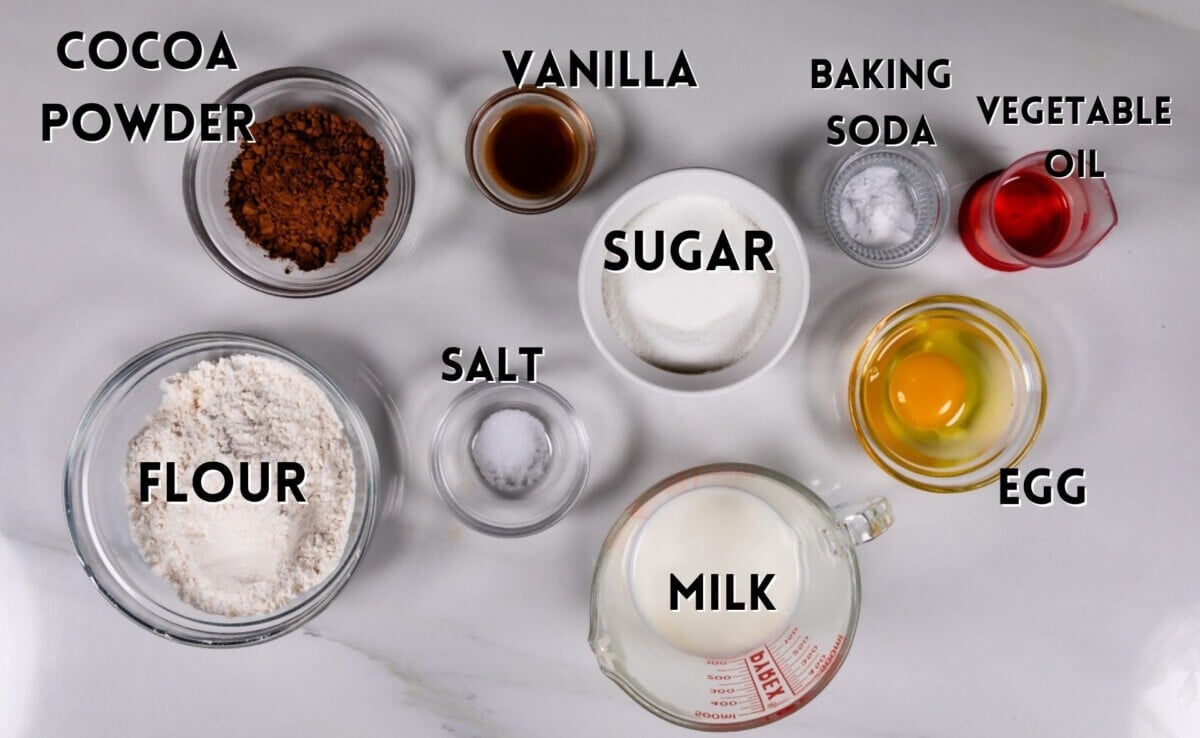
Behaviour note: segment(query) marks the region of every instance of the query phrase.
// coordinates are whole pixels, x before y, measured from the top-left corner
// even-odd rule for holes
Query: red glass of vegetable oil
[[[1061,179],[1050,176],[1046,169],[1047,151],[1024,156],[1005,170],[986,175],[969,188],[959,211],[960,235],[968,251],[985,266],[1002,271],[1018,271],[1032,266],[1057,267],[1068,265],[1085,257],[1117,224],[1117,212],[1106,180],[1072,175]]]

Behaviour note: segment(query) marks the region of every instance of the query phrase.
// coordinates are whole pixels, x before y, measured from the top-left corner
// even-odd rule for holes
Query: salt
[[[729,269],[686,271],[669,259],[656,271],[631,268],[618,272],[605,271],[602,280],[602,295],[606,314],[616,334],[635,355],[651,364],[670,371],[695,373],[719,370],[742,359],[769,328],[778,307],[780,274],[761,269],[734,271]],[[628,232],[639,230],[649,233],[659,230],[670,235],[693,229],[702,234],[698,248],[704,263],[713,252],[719,234],[725,233],[731,244],[742,244],[745,231],[759,229],[757,224],[727,199],[706,195],[680,195],[661,200],[638,213],[624,229]]]
[[[882,248],[897,246],[910,240],[915,232],[916,222],[914,205],[900,173],[896,168],[885,166],[872,166],[853,176],[846,184],[841,193],[839,210],[842,223],[851,238],[863,246]]]
[[[511,408],[496,411],[485,418],[478,428],[471,445],[471,455],[477,469],[487,484],[497,491],[510,494],[524,492],[538,483],[545,474],[551,455],[550,440],[542,421],[526,411]]]

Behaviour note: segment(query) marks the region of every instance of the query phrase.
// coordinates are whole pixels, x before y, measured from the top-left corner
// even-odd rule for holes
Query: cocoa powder
[[[227,206],[234,220],[250,240],[265,249],[270,258],[291,259],[302,272],[317,269],[334,260],[341,253],[350,251],[368,234],[373,220],[383,212],[387,196],[387,178],[383,151],[379,143],[358,123],[323,108],[313,107],[289,112],[252,125],[253,142],[243,141],[229,173]]]

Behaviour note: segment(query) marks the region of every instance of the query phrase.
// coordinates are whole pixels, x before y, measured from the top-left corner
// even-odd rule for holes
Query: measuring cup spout
[[[856,546],[874,539],[887,530],[893,523],[894,519],[890,502],[885,497],[879,497],[866,501],[842,504],[833,508],[842,525]]]

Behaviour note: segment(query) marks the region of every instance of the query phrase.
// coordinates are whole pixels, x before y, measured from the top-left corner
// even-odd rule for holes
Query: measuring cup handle
[[[894,519],[890,502],[883,496],[866,501],[841,504],[833,509],[855,545],[871,541],[880,535],[892,525]]]

